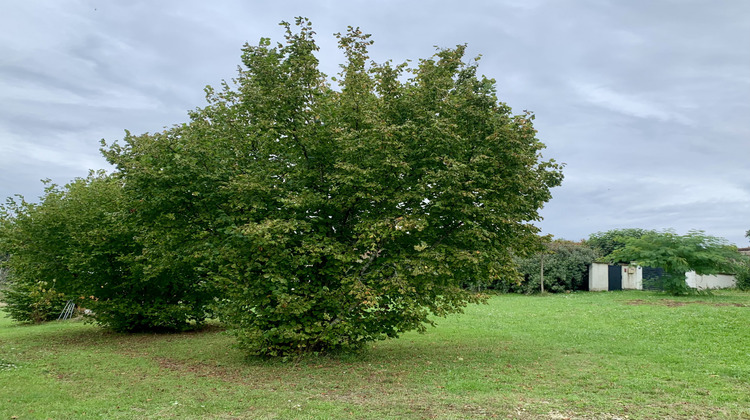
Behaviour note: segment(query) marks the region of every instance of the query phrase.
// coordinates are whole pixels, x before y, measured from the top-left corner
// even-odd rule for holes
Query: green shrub
[[[737,288],[744,290],[750,290],[750,264],[746,263],[738,265],[735,275],[737,282]]]
[[[10,270],[11,284],[5,298],[15,319],[39,322],[50,318],[49,312],[58,311],[59,294],[70,296],[77,304],[93,311],[93,319],[103,326],[118,331],[185,330],[205,319],[204,303],[213,298],[196,276],[194,269],[185,269],[178,258],[169,256],[170,266],[151,268],[152,261],[143,257],[148,251],[143,245],[144,229],[137,224],[127,200],[123,194],[121,181],[100,171],[82,179],[77,179],[62,188],[49,184],[39,204],[10,199],[6,205],[0,207],[0,250],[11,257],[4,263]]]
[[[596,260],[597,254],[594,250],[583,244],[560,240],[545,245],[545,250],[530,257],[524,258],[516,258],[515,261],[520,277],[506,277],[493,283],[490,287],[501,292],[526,293],[525,294],[537,293],[541,291],[541,274],[542,259],[544,266],[544,291],[555,293],[577,290],[586,290],[588,286],[588,269],[590,264]]]
[[[4,291],[4,301],[7,305],[5,309],[9,316],[13,319],[20,322],[35,323],[39,323],[56,319],[63,309],[67,300],[64,294],[55,290],[54,285],[46,281],[26,282],[16,282],[10,281]]]

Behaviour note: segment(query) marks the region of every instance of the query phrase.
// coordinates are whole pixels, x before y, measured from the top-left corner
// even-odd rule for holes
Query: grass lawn
[[[244,359],[231,336],[217,328],[195,333],[125,335],[109,333],[93,326],[73,321],[26,327],[0,317],[0,419],[121,419],[146,418],[215,419],[299,418],[304,419],[488,418],[557,419],[717,418],[750,419],[750,293],[732,291],[703,296],[676,298],[649,292],[582,293],[540,296],[494,296],[487,305],[469,307],[465,314],[442,319],[425,334],[407,334],[399,339],[375,343],[361,354],[332,357],[309,357],[293,363]]]

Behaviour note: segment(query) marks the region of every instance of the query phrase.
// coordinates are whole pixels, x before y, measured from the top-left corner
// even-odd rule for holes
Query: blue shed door
[[[618,265],[609,265],[608,268],[608,290],[613,291],[622,290],[622,267]]]

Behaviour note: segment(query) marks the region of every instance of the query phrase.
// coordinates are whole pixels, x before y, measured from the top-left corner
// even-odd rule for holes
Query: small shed
[[[604,263],[592,263],[589,267],[589,291],[605,291],[609,290],[608,285],[608,264]]]
[[[643,267],[632,265],[611,265],[604,263],[592,263],[589,268],[589,291],[596,291],[633,290],[643,290]]]
[[[631,265],[609,265],[605,263],[594,263],[589,266],[589,291],[640,290],[644,290],[644,267]],[[727,288],[736,287],[736,278],[730,274],[707,275],[699,275],[692,271],[685,273],[686,282],[689,287],[701,290]],[[659,277],[663,274],[663,270],[645,267],[650,284],[654,282],[653,276]],[[650,289],[661,289],[660,283],[656,281],[657,286],[651,285]]]

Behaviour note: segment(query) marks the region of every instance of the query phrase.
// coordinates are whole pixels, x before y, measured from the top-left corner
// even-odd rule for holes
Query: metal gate
[[[613,291],[622,290],[622,267],[618,265],[609,265],[608,268],[608,290]]]
[[[643,267],[643,282],[642,282],[644,290],[663,290],[663,281],[662,277],[665,275],[663,268]]]

